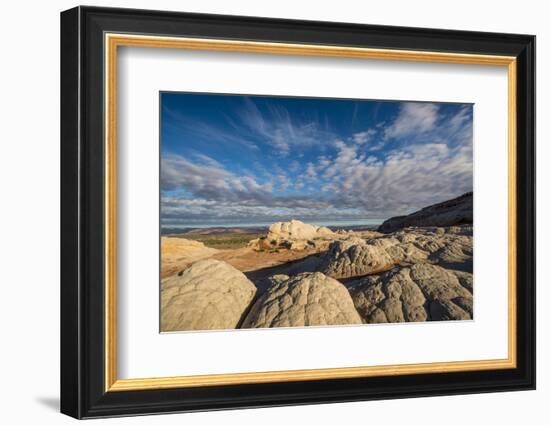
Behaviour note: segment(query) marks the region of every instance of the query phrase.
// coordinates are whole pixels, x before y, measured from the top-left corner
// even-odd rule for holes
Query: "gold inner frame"
[[[517,250],[516,233],[516,57],[504,56],[349,47],[209,39],[169,37],[105,33],[105,187],[105,377],[105,391],[120,391],[244,384],[381,376],[491,370],[515,368],[517,364],[516,351],[516,254]],[[373,366],[221,374],[185,376],[117,379],[116,268],[117,261],[116,250],[116,199],[117,73],[117,48],[120,46],[200,50],[331,57],[419,62],[504,66],[508,73],[508,357],[504,359]]]

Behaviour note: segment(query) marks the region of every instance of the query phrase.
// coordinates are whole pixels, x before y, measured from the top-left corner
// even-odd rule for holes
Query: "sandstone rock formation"
[[[243,323],[242,328],[282,327],[360,324],[362,320],[354,307],[353,302],[347,289],[339,282],[321,273],[303,273],[291,277],[280,275],[271,277],[273,285],[255,302]]]
[[[248,280],[245,275],[225,262],[211,259],[205,259],[197,262],[184,271],[163,280],[161,284],[161,331],[177,331],[223,329],[233,329],[237,327],[257,292],[253,283]]]
[[[334,278],[344,278],[364,275],[384,270],[394,265],[395,261],[379,243],[372,243],[379,240],[367,240],[356,238],[345,240],[338,240],[333,242],[324,256],[320,271]]]
[[[318,226],[305,223],[298,220],[292,220],[288,222],[278,222],[271,225],[266,236],[249,242],[249,246],[257,250],[264,250],[284,248],[293,250],[316,249],[326,248],[332,238],[337,235],[326,227]]]
[[[250,242],[252,249],[244,247],[237,250],[218,250],[206,247],[202,243],[182,238],[162,237],[161,242],[163,261],[161,273],[161,330],[168,331],[335,325],[434,320],[464,320],[473,318],[473,229],[472,225],[448,226],[438,224],[462,216],[456,211],[467,211],[469,193],[460,198],[430,207],[412,215],[414,220],[395,219],[386,228],[410,222],[417,226],[429,219],[435,225],[428,227],[406,227],[387,234],[364,229],[333,232],[327,228],[303,223],[297,220],[271,225],[266,236]]]
[[[323,259],[320,271],[336,279],[362,276],[386,270],[397,264],[413,264],[421,262],[436,264],[452,269],[471,272],[473,256],[472,237],[472,226],[461,226],[461,227],[408,229],[385,236],[366,240],[357,238],[351,238],[347,240],[339,240],[332,242]]]
[[[207,247],[201,242],[183,238],[175,237],[161,237],[161,252],[162,264],[161,277],[165,277],[175,273],[187,267],[191,263],[211,256],[218,252],[216,249]]]
[[[453,199],[426,207],[420,210],[406,216],[400,216],[391,218],[383,222],[377,230],[388,233],[407,227],[446,226],[453,226],[473,223],[473,193],[470,192]]]
[[[279,222],[272,224],[269,228],[267,238],[271,240],[276,239],[292,240],[307,239],[313,239],[324,236],[329,236],[334,233],[326,227],[322,227],[305,223],[298,220],[292,220],[288,222]]]
[[[349,284],[349,290],[357,310],[361,316],[363,323],[410,322],[433,320],[467,320],[473,318],[473,302],[471,286],[467,281],[465,272],[459,272],[462,280],[455,273],[438,266],[425,263],[419,263],[412,266],[397,266],[389,271],[376,275],[369,276]]]

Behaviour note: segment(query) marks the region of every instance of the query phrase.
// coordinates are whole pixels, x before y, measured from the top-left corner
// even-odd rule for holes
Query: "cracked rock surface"
[[[363,323],[410,322],[433,320],[468,320],[473,318],[472,275],[466,272],[457,272],[427,263],[418,263],[411,266],[397,266],[390,270],[380,274],[368,276],[359,280],[349,283],[348,288],[356,308],[361,317]]]
[[[333,241],[324,257],[320,271],[337,279],[354,277],[381,272],[387,270],[397,264],[412,264],[424,262],[431,264],[437,264],[446,268],[468,272],[472,271],[473,252],[472,235],[472,226],[456,226],[447,228],[415,228],[407,229],[385,236],[378,237],[366,240],[357,238]]]
[[[273,285],[253,304],[241,327],[245,328],[282,327],[361,324],[361,318],[355,309],[354,304],[346,287],[336,280],[318,272],[312,273],[303,273],[290,277],[283,275],[272,276]]]
[[[256,293],[256,287],[244,274],[227,263],[212,259],[206,259],[195,263],[183,272],[163,280],[161,284],[161,331],[232,329],[237,328]]]

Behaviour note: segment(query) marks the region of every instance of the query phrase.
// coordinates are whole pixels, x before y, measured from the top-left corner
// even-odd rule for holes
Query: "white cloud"
[[[367,151],[373,152],[378,151],[384,148],[385,144],[384,137],[379,135],[378,128],[369,128],[369,129],[359,132],[353,134],[349,139],[349,141]]]
[[[310,162],[310,163],[307,164],[306,172],[306,176],[310,179],[313,179],[317,177],[317,173],[316,173],[314,164]]]
[[[355,133],[352,136],[352,140],[357,144],[363,145],[371,141],[374,135],[375,136],[377,132],[377,130],[373,129],[369,129],[367,130]]]
[[[161,187],[163,191],[172,190],[185,190],[198,198],[222,200],[249,199],[255,199],[267,196],[273,189],[272,184],[268,183],[260,184],[253,177],[246,175],[238,176],[228,171],[217,162],[202,154],[202,163],[192,162],[179,155],[170,155],[162,157],[161,168]]]
[[[390,126],[385,128],[385,138],[397,138],[413,134],[417,135],[434,129],[437,124],[439,107],[437,105],[429,103],[418,103],[408,102],[403,104],[397,117]]]
[[[321,210],[324,214],[339,214],[330,199],[317,196],[309,196],[298,193],[294,195],[280,194],[293,185],[291,178],[285,174],[274,175],[272,181],[261,183],[249,175],[237,175],[227,170],[219,163],[204,155],[193,155],[196,161],[192,162],[181,156],[172,154],[162,157],[161,174],[162,193],[161,208],[163,225],[206,222],[210,220],[270,220],[276,218],[285,219],[317,216]],[[294,185],[297,190],[304,188],[305,184],[301,182]],[[310,163],[309,173],[315,173],[314,164]],[[274,192],[275,187],[278,192]]]
[[[288,188],[292,186],[292,182],[291,181],[286,175],[282,174],[281,174],[276,177],[279,185],[279,189],[283,191],[287,190]]]
[[[275,153],[283,157],[287,157],[293,148],[304,148],[322,144],[333,136],[322,126],[318,120],[312,119],[306,119],[300,120],[290,114],[286,108],[280,106],[276,107],[272,105],[268,106],[267,111],[262,112],[254,102],[248,98],[245,98],[243,108],[235,112],[245,126],[234,123],[232,124],[239,133],[246,129],[246,136],[254,140],[260,140],[270,145]]]
[[[460,146],[452,149],[442,143],[416,144],[389,152],[383,160],[372,156],[366,158],[356,152],[355,148],[342,143],[338,145],[339,151],[330,170],[334,170],[329,176],[332,180],[326,184],[323,190],[338,195],[334,202],[344,207],[361,207],[364,211],[384,216],[400,214],[457,196],[472,189],[472,179],[473,173],[472,164],[471,145]]]
[[[258,151],[260,148],[250,139],[249,134],[245,135],[240,132],[228,132],[212,126],[198,120],[192,119],[180,112],[164,107],[163,114],[170,118],[170,122],[166,123],[167,129],[171,129],[180,132],[187,133],[204,140],[209,140],[216,143],[225,142],[235,144],[242,148],[252,151]]]
[[[322,170],[331,165],[331,161],[326,157],[324,156],[320,156],[318,159],[317,168],[318,170]]]
[[[472,190],[473,168],[471,106],[465,106],[450,114],[437,105],[421,103],[409,103],[402,106],[394,121],[372,131],[365,130],[337,140],[333,138],[324,150],[319,149],[317,158],[308,157],[309,162],[297,160],[298,155],[268,166],[262,162],[253,165],[259,171],[257,176],[231,171],[218,162],[202,154],[192,154],[190,159],[175,155],[162,156],[161,180],[164,193],[161,206],[163,225],[226,220],[252,221],[256,220],[277,221],[295,218],[313,221],[325,218],[351,218],[386,217],[408,213],[431,204],[451,198]],[[297,139],[301,137],[312,137],[315,126],[301,127],[285,120],[283,110],[273,114],[280,115],[277,126],[263,122],[260,112],[251,109],[249,123],[257,125],[257,134],[265,132],[270,134],[272,147],[284,155],[287,148],[294,153],[294,143],[314,143]],[[285,121],[286,130],[281,127]]]

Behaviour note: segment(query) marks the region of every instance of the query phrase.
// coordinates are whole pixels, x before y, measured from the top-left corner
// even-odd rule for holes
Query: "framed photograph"
[[[61,13],[61,190],[62,194],[61,365],[61,412],[79,418],[535,389],[535,36],[119,9],[79,7]]]

